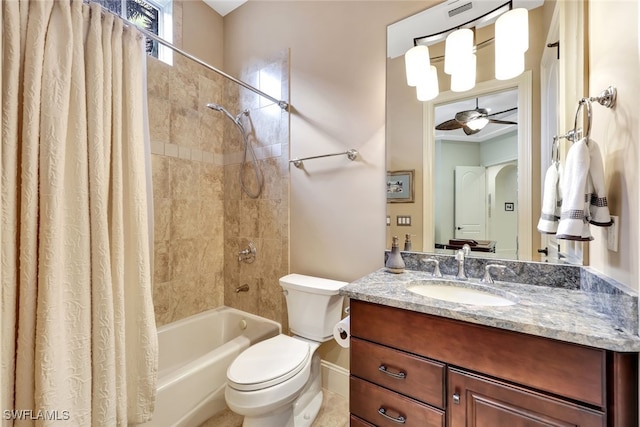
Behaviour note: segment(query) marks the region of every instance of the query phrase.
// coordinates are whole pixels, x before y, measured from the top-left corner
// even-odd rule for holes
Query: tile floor
[[[331,392],[327,390],[323,390],[323,403],[319,413],[312,427],[349,427],[349,413],[348,400],[340,395]],[[243,418],[227,409],[216,416],[211,418],[199,427],[241,427]]]

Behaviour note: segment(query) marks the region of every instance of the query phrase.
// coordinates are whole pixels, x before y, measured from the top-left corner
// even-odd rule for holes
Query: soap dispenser
[[[405,264],[400,253],[397,236],[393,236],[392,241],[392,246],[385,265],[387,271],[398,274],[404,272]]]
[[[412,251],[412,247],[411,236],[410,234],[405,234],[404,251]]]

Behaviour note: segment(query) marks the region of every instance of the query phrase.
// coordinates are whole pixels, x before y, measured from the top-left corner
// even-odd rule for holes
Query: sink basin
[[[406,289],[414,293],[431,298],[457,303],[478,306],[507,306],[516,304],[512,300],[488,291],[472,288],[459,286],[455,284],[438,284],[437,282],[432,284],[424,283],[409,285]]]

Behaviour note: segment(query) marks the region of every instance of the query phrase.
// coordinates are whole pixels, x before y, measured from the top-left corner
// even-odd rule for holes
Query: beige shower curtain
[[[148,420],[153,411],[157,365],[157,341],[152,302],[144,134],[143,40],[135,30],[124,28],[121,20],[77,0],[3,0],[1,12],[2,85],[0,93],[2,112],[0,179],[1,206],[0,321],[0,405],[2,425],[122,426]]]

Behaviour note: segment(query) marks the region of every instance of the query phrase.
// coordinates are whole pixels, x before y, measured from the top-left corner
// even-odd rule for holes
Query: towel
[[[562,200],[561,186],[560,184],[562,167],[558,162],[553,162],[546,172],[543,190],[542,210],[537,228],[541,233],[550,234],[555,234],[557,230]]]
[[[589,222],[597,226],[609,227],[613,224],[611,219],[606,196],[603,162],[601,152],[597,143],[590,139],[588,144],[590,157],[589,178],[590,201],[589,212],[590,210]]]
[[[587,193],[587,187],[589,178],[590,160],[590,154],[587,141],[583,138],[572,145],[568,152],[563,175],[562,184],[563,197],[561,211],[561,216],[557,230],[557,238],[570,240],[587,241],[594,240],[590,233],[588,220],[590,197]]]

